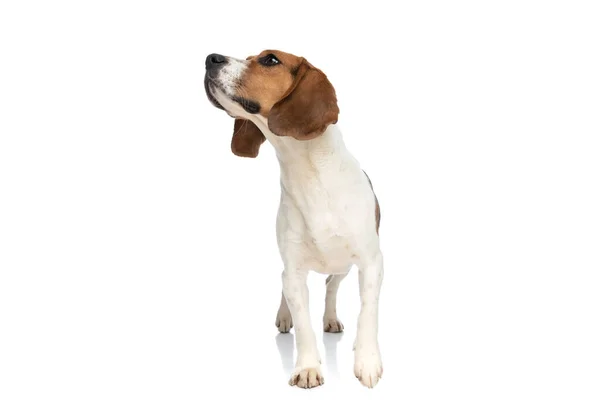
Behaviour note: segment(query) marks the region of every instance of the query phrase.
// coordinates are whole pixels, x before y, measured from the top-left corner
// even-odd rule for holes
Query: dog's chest
[[[293,230],[300,233],[305,246],[305,257],[307,267],[318,272],[333,274],[345,273],[354,262],[354,243],[357,235],[355,219],[360,216],[356,213],[355,207],[357,196],[361,196],[353,182],[338,174],[336,182],[325,182],[321,179],[310,180],[296,187],[288,194],[297,208],[298,213],[291,223]]]

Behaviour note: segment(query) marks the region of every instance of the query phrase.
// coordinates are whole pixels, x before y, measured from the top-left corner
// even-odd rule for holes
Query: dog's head
[[[265,50],[258,55],[248,57],[244,60],[212,53],[206,59],[205,89],[209,99],[214,106],[224,110],[235,119],[234,130],[231,147],[234,154],[244,157],[256,157],[260,146],[265,140],[265,136],[257,126],[249,120],[258,117],[265,121],[270,132],[278,136],[287,136],[300,140],[312,139],[322,134],[329,125],[337,122],[339,112],[335,91],[325,74],[301,57],[275,50]]]

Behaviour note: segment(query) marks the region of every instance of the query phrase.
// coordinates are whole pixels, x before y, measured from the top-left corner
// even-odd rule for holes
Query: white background
[[[600,16],[592,1],[445,1],[341,3],[303,2],[2,1],[0,14],[0,399],[180,399],[259,398],[548,399],[598,399],[600,395]],[[273,47],[299,55],[325,71],[337,90],[345,140],[372,180],[382,208],[381,237],[386,269],[381,304],[380,340],[384,365],[383,379],[374,390],[364,389],[354,377],[352,345],[359,305],[356,270],[341,285],[338,309],[347,331],[341,336],[321,334],[325,276],[310,275],[311,311],[324,362],[325,385],[310,392],[287,386],[293,335],[278,336],[274,323],[280,296],[280,262],[273,231],[279,196],[279,170],[272,148],[266,143],[257,159],[239,159],[229,151],[233,120],[210,105],[203,91],[204,58],[213,51],[242,58]]]

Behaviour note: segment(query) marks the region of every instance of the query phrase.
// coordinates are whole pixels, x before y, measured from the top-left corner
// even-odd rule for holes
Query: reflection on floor
[[[293,333],[279,333],[276,337],[276,343],[280,356],[283,370],[286,375],[291,375],[294,368],[294,362],[295,338]],[[328,376],[339,378],[339,374],[337,358],[337,344],[343,339],[343,332],[339,333],[333,333],[323,332],[323,341],[325,349],[325,364],[327,367]]]

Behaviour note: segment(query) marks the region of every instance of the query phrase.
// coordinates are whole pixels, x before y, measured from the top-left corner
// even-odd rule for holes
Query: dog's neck
[[[327,168],[345,159],[352,158],[346,147],[342,137],[341,131],[337,125],[333,124],[328,126],[323,134],[315,138],[308,140],[298,140],[294,138],[277,136],[269,130],[266,120],[259,118],[255,123],[263,133],[274,148],[282,169],[294,169],[308,164],[314,169],[319,170],[323,168]]]

